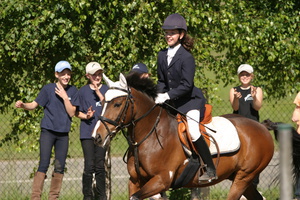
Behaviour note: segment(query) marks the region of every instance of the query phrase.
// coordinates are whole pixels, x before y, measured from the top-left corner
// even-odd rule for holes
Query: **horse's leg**
[[[227,200],[239,200],[242,195],[244,195],[247,199],[248,200],[263,200],[263,198],[252,183],[251,181],[250,185],[248,181],[238,180],[237,182],[236,180],[233,182],[228,195]]]
[[[255,186],[251,183],[248,187],[244,193],[244,195],[247,199],[248,200],[263,200],[263,199],[262,195],[258,192]]]
[[[247,183],[242,181],[234,181],[231,186],[227,197],[227,200],[239,200],[243,193],[246,189],[247,185]]]
[[[244,192],[252,182],[253,179],[255,175],[254,174],[250,174],[244,171],[238,171],[233,180],[231,187],[229,191],[229,193],[227,197],[227,200],[239,200],[242,195]]]
[[[161,192],[165,191],[170,188],[170,184],[171,180],[168,184],[166,181],[166,179],[165,179],[160,176],[155,176],[142,186],[140,190],[139,190],[133,194],[130,191],[131,197],[130,195],[130,200],[144,199],[152,196]]]
[[[129,197],[133,196],[131,195],[137,192],[140,188],[140,185],[136,182],[133,181],[132,178],[129,178],[128,186],[129,192]]]

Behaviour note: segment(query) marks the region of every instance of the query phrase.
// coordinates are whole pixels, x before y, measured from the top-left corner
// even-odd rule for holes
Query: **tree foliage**
[[[101,1],[91,0],[39,1],[17,0],[3,0],[0,6],[1,10],[0,17],[0,62],[1,68],[0,91],[1,112],[13,110],[15,117],[13,121],[13,132],[1,140],[9,140],[13,138],[20,143],[19,133],[24,132],[29,133],[39,125],[42,110],[31,112],[12,109],[12,104],[19,99],[28,102],[34,100],[43,85],[54,81],[54,65],[61,60],[68,60],[73,67],[72,83],[79,88],[86,82],[84,75],[85,65],[91,61],[97,61],[105,67],[105,73],[112,78],[118,76],[120,72],[127,72],[135,62],[143,62],[147,64],[155,80],[156,72],[156,60],[157,52],[166,46],[161,27],[164,19],[171,13],[178,12],[186,18],[188,26],[188,33],[196,39],[195,48],[193,52],[198,66],[197,70],[196,83],[200,88],[206,88],[210,96],[215,97],[216,85],[222,80],[226,85],[236,81],[236,68],[243,63],[249,63],[254,67],[256,76],[256,85],[261,85],[267,98],[279,98],[295,93],[299,89],[299,61],[300,49],[299,45],[300,3],[296,0],[277,0],[265,1],[247,0],[237,1],[231,0],[221,1],[177,0],[170,1],[162,0],[153,1],[141,0],[121,0]],[[212,71],[215,75],[214,79],[206,76],[206,71]]]

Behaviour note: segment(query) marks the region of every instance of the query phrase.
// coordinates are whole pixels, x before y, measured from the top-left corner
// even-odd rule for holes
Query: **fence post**
[[[287,124],[279,124],[278,127],[279,135],[280,155],[280,198],[281,200],[292,199],[293,194],[293,190],[292,169],[292,140],[291,125]]]
[[[105,158],[105,164],[106,180],[106,192],[107,200],[111,200],[112,191],[111,190],[112,185],[111,184],[111,150],[110,146],[109,146],[106,151]]]

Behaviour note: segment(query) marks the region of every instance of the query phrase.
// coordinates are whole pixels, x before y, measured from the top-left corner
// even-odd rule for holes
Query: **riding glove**
[[[162,104],[166,101],[170,99],[169,95],[167,94],[169,93],[158,93],[157,97],[155,99],[155,103],[158,104]]]

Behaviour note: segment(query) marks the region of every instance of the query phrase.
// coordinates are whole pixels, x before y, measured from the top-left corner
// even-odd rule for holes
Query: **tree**
[[[235,81],[237,67],[243,63],[250,63],[255,69],[257,84],[262,86],[267,98],[280,98],[295,93],[299,88],[299,57],[300,53],[299,40],[300,4],[297,0],[247,1],[236,1],[232,0],[222,1],[175,0],[171,1],[160,0],[156,1],[139,0],[113,1],[80,0],[52,1],[2,0],[1,5],[0,21],[1,31],[0,65],[1,69],[0,92],[1,112],[12,110],[15,117],[13,121],[13,131],[5,136],[2,141],[12,140],[34,147],[34,143],[25,143],[30,139],[26,137],[20,140],[21,131],[29,135],[33,131],[38,135],[39,120],[41,116],[41,109],[37,112],[31,112],[12,109],[12,104],[19,98],[27,102],[34,100],[43,85],[54,81],[54,66],[60,60],[68,60],[73,67],[72,84],[80,87],[87,81],[83,78],[85,65],[92,60],[97,61],[105,67],[105,73],[112,78],[118,76],[120,72],[127,72],[135,62],[145,62],[149,67],[155,78],[156,70],[156,56],[158,51],[165,47],[161,26],[164,20],[169,14],[177,12],[183,15],[187,21],[189,34],[197,39],[193,52],[198,66],[196,84],[202,88],[207,88],[208,93],[211,97],[215,97],[216,85],[222,80],[226,85]],[[212,71],[216,75],[213,79],[206,77],[206,71]]]

